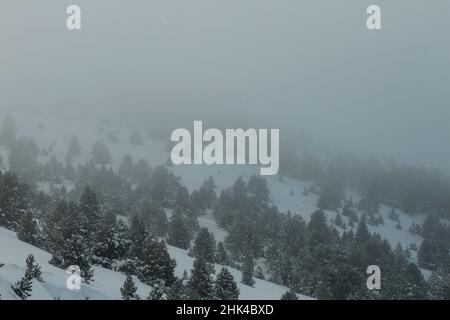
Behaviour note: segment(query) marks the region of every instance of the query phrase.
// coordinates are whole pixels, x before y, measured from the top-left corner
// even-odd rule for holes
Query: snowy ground
[[[93,144],[98,141],[104,141],[110,150],[113,160],[111,166],[117,170],[124,155],[130,154],[134,160],[145,159],[153,166],[165,164],[169,156],[164,142],[149,138],[144,131],[140,131],[144,141],[144,146],[134,146],[128,143],[132,128],[97,122],[83,122],[70,119],[53,118],[37,114],[30,116],[18,113],[13,115],[17,122],[19,136],[33,137],[41,149],[52,146],[53,152],[59,160],[64,161],[70,139],[74,135],[78,136],[82,149],[82,155],[76,161],[84,162],[90,159],[90,152]],[[310,183],[277,176],[267,176],[272,199],[276,206],[283,212],[290,211],[294,214],[299,214],[308,222],[310,216],[316,209],[317,195],[310,194],[306,196],[301,193]],[[171,166],[175,174],[181,177],[183,184],[191,191],[197,188],[209,176],[213,176],[218,187],[218,191],[230,187],[239,176],[247,178],[260,172],[257,166],[203,165]],[[20,279],[27,250],[16,250],[16,246],[22,248],[28,245],[15,240],[13,234],[1,229],[0,236],[0,262],[5,259],[5,251],[7,255],[7,266],[0,269],[0,289],[3,297],[8,296],[9,285],[5,285],[5,279]],[[402,229],[396,229],[396,223],[387,217],[390,208],[382,206],[380,211],[384,220],[384,225],[376,226],[369,226],[370,231],[379,233],[395,247],[400,242],[404,248],[414,243],[418,247],[423,239],[408,232],[409,228],[413,222],[421,224],[422,216],[413,217],[398,210]],[[83,294],[95,298],[117,298],[123,281],[123,275],[99,268],[96,282],[87,287]],[[241,298],[265,299],[270,298],[278,299],[287,289],[258,279],[255,289],[241,285]],[[64,286],[66,274],[62,271],[46,264],[50,284],[39,284],[39,297],[44,298],[48,295],[55,297],[60,290],[70,297],[74,294],[65,291]],[[184,269],[190,269],[193,261],[184,251],[176,248],[170,248],[170,253],[177,261],[177,273],[182,273]],[[216,240],[223,240],[226,235],[224,231],[217,227],[210,214],[199,219],[200,225],[207,227],[215,236]],[[49,258],[47,253],[34,248],[39,255],[38,261],[44,265]],[[119,143],[110,143],[107,139],[108,132],[118,132]],[[336,217],[336,212],[325,211],[330,223]],[[0,154],[6,162],[8,152],[0,146]],[[233,270],[232,272],[236,279],[240,279],[239,271]],[[40,184],[40,188],[44,190],[48,189],[48,185]],[[74,187],[69,183],[65,183],[67,189]],[[149,291],[144,286],[140,285],[140,290]],[[49,160],[41,155],[39,161]],[[353,192],[352,196],[355,200],[359,195]],[[349,218],[342,216],[343,221],[347,223]],[[412,252],[413,259],[417,256]],[[9,246],[3,243],[9,241]],[[8,252],[12,247],[14,252]]]
[[[73,291],[66,288],[66,282],[68,275],[65,271],[49,264],[50,254],[38,248],[18,240],[15,233],[0,227],[0,265],[4,264],[0,269],[0,299],[19,299],[10,287],[24,275],[25,269],[25,259],[29,254],[33,254],[37,262],[41,266],[43,282],[33,280],[32,300],[61,299],[120,299],[120,289],[125,279],[124,274],[99,267],[94,267],[94,281],[87,285],[83,283],[80,291]],[[261,300],[278,299],[289,289],[263,280],[255,279],[255,286],[251,287],[238,283],[240,291],[240,299],[256,299]],[[170,256],[178,262],[175,272],[176,276],[182,276],[185,269],[190,272],[193,262],[193,258],[188,256],[186,251],[174,247],[168,246]],[[134,278],[140,297],[147,297],[151,288]],[[235,278],[237,282],[241,279],[241,272],[232,268],[227,268]],[[221,265],[216,265],[216,272],[220,272]],[[299,299],[308,299],[308,297],[299,295]]]

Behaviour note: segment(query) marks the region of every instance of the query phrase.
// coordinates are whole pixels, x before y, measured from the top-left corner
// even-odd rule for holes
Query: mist
[[[363,155],[374,155],[383,159],[393,158],[404,163],[449,169],[450,151],[446,147],[450,137],[449,121],[450,48],[448,33],[450,29],[450,4],[447,0],[423,1],[375,1],[381,7],[383,30],[371,32],[365,27],[366,9],[373,1],[272,1],[266,0],[230,1],[182,0],[132,1],[105,0],[43,1],[4,0],[0,16],[0,111],[23,110],[31,113],[55,113],[67,117],[105,117],[170,131],[180,126],[191,127],[193,120],[203,120],[212,126],[280,128],[281,135],[296,131],[305,132],[315,140],[333,149],[351,151]],[[66,7],[75,3],[82,8],[82,30],[73,32],[65,29]]]

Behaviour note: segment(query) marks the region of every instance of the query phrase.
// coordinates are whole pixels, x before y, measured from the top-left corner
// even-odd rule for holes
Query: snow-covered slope
[[[37,262],[41,266],[43,282],[33,281],[32,295],[29,299],[39,300],[48,299],[120,299],[120,289],[125,279],[125,274],[94,266],[94,281],[87,285],[83,283],[80,291],[74,291],[66,288],[66,282],[68,275],[65,271],[49,264],[50,254],[38,248],[17,239],[15,233],[0,227],[0,265],[4,264],[0,269],[0,299],[19,299],[10,287],[23,276],[25,271],[25,259],[29,254],[33,254]],[[255,286],[251,287],[238,283],[241,294],[239,299],[278,299],[289,289],[263,280],[255,279]],[[184,270],[188,271],[192,268],[193,258],[189,257],[185,251],[168,245],[169,253],[177,262],[175,274],[182,277]],[[140,297],[147,297],[151,288],[134,278]],[[237,282],[241,279],[241,272],[232,268],[227,268],[235,278]],[[216,264],[216,272],[220,271],[221,266]],[[298,296],[302,299],[309,299],[304,296]]]
[[[30,116],[26,114],[13,114],[17,122],[18,136],[33,137],[41,150],[52,148],[52,152],[59,160],[64,161],[70,139],[75,134],[78,138],[82,147],[81,156],[75,160],[83,163],[91,158],[90,152],[94,142],[105,141],[112,155],[112,167],[117,170],[124,155],[129,154],[134,160],[145,159],[153,166],[165,164],[170,155],[165,146],[165,142],[149,138],[143,130],[140,131],[144,141],[144,146],[135,146],[128,143],[132,128],[111,123],[89,122],[37,114]],[[294,214],[299,214],[307,221],[315,210],[318,196],[311,193],[305,195],[301,192],[312,183],[276,176],[266,176],[274,204],[283,212],[290,211]],[[171,170],[181,178],[183,184],[191,191],[199,187],[204,180],[210,176],[214,177],[219,193],[222,189],[230,187],[239,176],[246,178],[259,173],[258,166],[232,165],[216,165],[212,166],[200,165],[171,166]],[[370,231],[379,233],[395,247],[400,242],[405,249],[414,243],[418,248],[423,238],[411,234],[408,230],[412,223],[421,224],[423,216],[414,217],[397,210],[400,217],[401,230],[396,227],[397,223],[387,217],[390,208],[381,205],[380,211],[385,224],[377,226],[369,226]],[[8,253],[8,265],[0,270],[0,287],[7,292],[2,292],[3,297],[7,296],[9,285],[5,285],[5,279],[19,279],[23,271],[23,266],[27,252],[14,249],[18,256],[8,251],[15,247],[17,243],[4,244],[3,238],[7,241],[19,241],[10,233],[1,229],[0,258],[1,263],[4,256],[3,250]],[[117,298],[120,294],[119,289],[125,276],[96,267],[97,281],[86,288],[84,295],[93,298]],[[271,298],[278,299],[287,289],[264,281],[256,280],[256,289],[241,285],[241,298]],[[58,296],[59,289],[70,297],[74,294],[64,289],[66,275],[64,271],[55,268],[47,264],[49,273],[48,277],[56,280],[51,282],[55,288],[48,284],[38,284],[42,289],[42,299],[47,294],[53,297]],[[181,275],[184,270],[190,270],[193,260],[182,250],[170,247],[170,253],[177,261],[177,274]],[[199,218],[200,225],[207,227],[215,236],[216,240],[224,240],[226,232],[217,227],[211,215]],[[44,265],[49,259],[48,254],[34,248],[41,257],[38,261]],[[107,138],[109,132],[116,132],[118,143],[110,143]],[[334,220],[337,212],[325,211],[330,223]],[[1,148],[0,153],[5,161],[7,158],[7,150]],[[348,193],[356,201],[359,196],[356,192]],[[233,270],[232,272],[236,279],[240,279],[239,271]],[[42,189],[49,189],[47,184],[39,184]],[[40,156],[39,161],[46,161],[49,157]],[[65,183],[67,189],[73,188],[73,184]],[[140,290],[149,291],[145,286],[140,285]],[[18,247],[28,246],[23,243],[17,242]],[[349,218],[342,216],[342,220],[347,223]],[[411,258],[415,259],[416,255],[413,251]],[[10,273],[8,277],[2,276],[6,272]]]

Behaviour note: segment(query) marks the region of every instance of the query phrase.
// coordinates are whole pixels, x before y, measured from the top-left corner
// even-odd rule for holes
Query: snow
[[[25,259],[29,254],[33,254],[37,262],[41,266],[43,283],[33,279],[33,288],[30,300],[77,299],[107,300],[114,299],[120,299],[120,289],[126,277],[122,273],[94,266],[94,280],[88,284],[83,283],[80,291],[73,291],[66,288],[66,282],[68,275],[65,271],[48,263],[51,257],[49,253],[22,241],[18,240],[15,233],[0,227],[0,265],[5,264],[0,269],[0,291],[1,299],[19,299],[10,287],[23,276],[25,271]],[[263,280],[255,279],[255,287],[250,287],[239,283],[242,275],[240,271],[227,267],[235,279],[241,292],[240,299],[254,299],[269,300],[278,299],[289,289]],[[188,256],[186,251],[168,245],[169,255],[177,261],[175,273],[180,278],[185,270],[190,271],[193,264],[193,258]],[[137,293],[142,297],[147,297],[151,288],[141,282],[135,276],[133,278],[138,289]],[[216,274],[220,271],[222,266],[215,264]],[[310,299],[305,296],[299,295],[300,299]]]
[[[112,155],[111,167],[117,170],[124,155],[130,154],[135,162],[145,158],[152,167],[165,164],[170,155],[165,146],[165,142],[149,138],[144,130],[140,130],[144,141],[144,146],[134,146],[129,143],[129,137],[134,128],[120,126],[116,124],[84,121],[40,114],[30,115],[18,113],[12,113],[17,122],[18,136],[33,137],[41,149],[48,149],[52,144],[53,153],[60,161],[64,161],[71,136],[76,135],[81,145],[81,156],[75,159],[75,164],[87,162],[91,157],[90,152],[94,143],[104,140]],[[231,186],[240,175],[247,179],[252,175],[259,174],[259,167],[252,165],[186,165],[182,166],[171,166],[170,170],[180,177],[183,184],[191,191],[199,188],[202,182],[210,176],[214,178],[218,192]],[[318,196],[314,194],[303,195],[303,188],[311,186],[311,182],[300,181],[277,175],[266,177],[273,202],[283,213],[288,211],[301,216],[308,222],[312,213],[318,209],[316,205]],[[17,240],[13,234],[3,229],[0,234],[0,262],[8,262],[6,266],[0,269],[0,290],[3,298],[9,295],[8,279],[18,280],[22,275],[26,256],[32,248]],[[411,216],[398,209],[395,210],[400,216],[401,230],[396,228],[397,222],[390,220],[387,215],[391,208],[381,206],[380,211],[385,224],[377,226],[369,226],[369,231],[378,233],[394,247],[399,243],[405,248],[414,243],[418,248],[422,240],[419,236],[413,235],[408,231],[412,223],[422,224],[424,216]],[[45,265],[50,281],[46,284],[38,284],[36,289],[41,297],[58,296],[83,298],[65,289],[66,275],[64,271],[48,265],[49,254],[33,247],[37,255],[39,263]],[[96,267],[96,281],[92,285],[86,286],[82,294],[91,298],[118,298],[124,275]],[[271,298],[278,299],[287,289],[265,281],[257,280],[255,289],[240,285],[241,298]],[[214,234],[216,241],[223,241],[227,233],[218,227],[209,211],[208,214],[199,218],[200,226],[208,228]],[[184,251],[176,248],[170,248],[170,253],[177,261],[177,273],[191,269],[192,260]],[[107,134],[113,131],[118,132],[119,143],[108,142]],[[351,196],[355,202],[361,196],[353,190],[347,190],[347,197]],[[336,216],[336,212],[325,210],[330,225]],[[8,151],[0,146],[0,154],[7,163]],[[48,191],[49,185],[41,182],[37,187],[41,190]],[[73,188],[74,184],[65,180],[64,185],[68,191]],[[40,156],[39,161],[47,161],[49,157]],[[239,280],[238,271],[233,269],[232,273]],[[348,223],[348,217],[342,216],[343,222]],[[140,290],[149,291],[141,283]],[[416,253],[412,251],[412,260],[416,259]],[[336,228],[342,233],[342,228]]]

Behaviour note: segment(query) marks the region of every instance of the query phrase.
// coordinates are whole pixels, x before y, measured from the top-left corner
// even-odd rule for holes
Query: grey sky
[[[168,127],[179,125],[180,119],[210,120],[230,127],[238,125],[300,128],[326,144],[344,149],[396,158],[403,162],[449,168],[450,160],[450,40],[450,0],[327,0],[129,0],[70,0],[2,0],[0,6],[0,108],[33,108],[37,110],[94,110],[104,113],[129,113],[137,108],[149,110],[153,117],[163,118]],[[365,27],[365,9],[370,3],[382,6],[383,31],[369,32]],[[65,7],[76,3],[82,7],[82,31],[70,32],[65,29]]]

